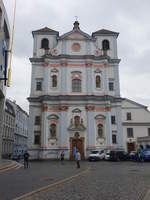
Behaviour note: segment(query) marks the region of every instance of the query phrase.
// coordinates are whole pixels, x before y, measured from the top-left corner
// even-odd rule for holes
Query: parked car
[[[106,150],[105,153],[104,159],[107,160],[111,159],[110,158],[110,150]]]
[[[137,155],[136,151],[131,151],[129,154],[129,160],[136,161],[137,159]]]
[[[142,160],[145,161],[150,161],[150,150],[144,150],[142,156]]]
[[[88,157],[89,161],[96,161],[103,160],[105,156],[104,150],[95,150],[91,151],[91,153],[89,155],[89,159]]]
[[[110,153],[110,159],[108,160],[113,161],[124,161],[129,159],[129,157],[127,153],[125,151],[121,150],[111,150]]]

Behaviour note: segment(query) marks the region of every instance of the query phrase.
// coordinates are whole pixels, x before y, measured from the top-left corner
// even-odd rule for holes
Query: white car
[[[95,150],[91,151],[91,153],[89,155],[89,159],[88,157],[89,161],[94,161],[103,160],[105,156],[104,150]]]
[[[105,151],[104,159],[107,160],[111,159],[110,158],[110,150],[106,150],[108,151]]]

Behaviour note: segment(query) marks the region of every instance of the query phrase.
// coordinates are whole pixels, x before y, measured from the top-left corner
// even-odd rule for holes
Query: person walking
[[[25,150],[24,157],[24,169],[29,167],[29,156],[30,156],[28,152],[26,151]]]
[[[76,157],[77,149],[75,145],[73,148],[73,158],[75,161]]]
[[[61,164],[64,164],[64,151],[62,151],[60,156],[61,162]]]
[[[77,150],[76,157],[77,168],[80,168],[80,164],[81,156],[80,152]]]

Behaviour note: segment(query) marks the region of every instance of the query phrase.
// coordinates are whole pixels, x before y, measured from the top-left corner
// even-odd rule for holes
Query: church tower
[[[83,159],[88,156],[89,151],[97,149],[112,148],[123,148],[123,139],[121,115],[121,103],[119,77],[119,64],[120,60],[117,55],[117,38],[119,33],[103,29],[94,32],[90,35],[84,32],[80,29],[79,22],[75,21],[72,30],[60,36],[58,32],[46,27],[32,32],[34,41],[33,56],[30,60],[32,65],[31,90],[30,97],[28,98],[30,105],[29,148],[31,158],[35,159],[39,158],[42,159],[57,158],[61,150],[64,150],[66,159],[72,159],[75,146],[79,150]]]

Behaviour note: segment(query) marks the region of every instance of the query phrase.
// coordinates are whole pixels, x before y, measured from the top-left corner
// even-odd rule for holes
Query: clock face
[[[76,52],[80,51],[81,47],[79,43],[74,43],[72,46],[72,50]]]

